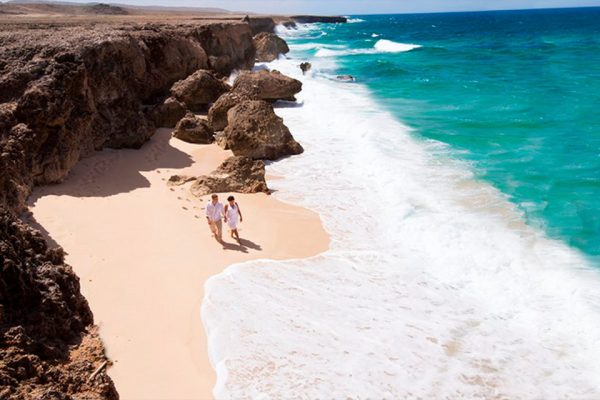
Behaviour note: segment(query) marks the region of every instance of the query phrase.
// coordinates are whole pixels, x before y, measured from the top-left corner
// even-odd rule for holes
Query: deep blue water
[[[411,127],[418,138],[434,139],[450,145],[453,156],[469,162],[479,178],[493,184],[523,211],[528,223],[545,231],[549,236],[562,240],[597,260],[600,255],[600,8],[437,14],[357,16],[360,21],[344,25],[322,26],[327,35],[303,40],[321,44],[320,48],[305,49],[308,54],[335,59],[335,73],[353,75],[370,89],[377,100],[398,118]],[[409,51],[395,47],[394,43],[421,45]]]

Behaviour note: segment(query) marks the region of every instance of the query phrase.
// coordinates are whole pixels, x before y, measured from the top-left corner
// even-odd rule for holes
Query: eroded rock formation
[[[101,343],[94,328],[92,314],[86,301],[80,293],[79,281],[69,266],[64,263],[64,256],[61,249],[49,249],[40,234],[16,219],[12,213],[0,209],[0,399],[118,399],[118,395],[112,382],[104,370],[97,374],[94,379],[88,380],[94,371],[106,361]]]
[[[149,117],[156,127],[160,127],[173,128],[186,114],[187,110],[186,105],[173,97],[169,97],[162,103],[152,108],[150,111]]]
[[[233,87],[233,91],[239,93],[258,93],[259,98],[264,100],[271,101],[282,100],[295,101],[295,95],[301,91],[302,87],[302,83],[295,79],[282,74],[278,71],[272,71],[263,70],[255,72],[242,72],[237,78]]]
[[[227,75],[235,68],[249,68],[254,64],[255,53],[250,27],[242,23],[215,23],[199,25],[145,25],[49,26],[37,25],[34,30],[26,25],[4,26],[0,32],[0,52],[3,56],[0,72],[0,167],[0,203],[21,210],[32,185],[60,182],[79,159],[105,147],[139,147],[153,134],[155,127],[151,119],[142,110],[142,105],[158,104],[166,97],[172,84],[200,69],[208,68]]]
[[[25,225],[15,216],[24,209],[26,199],[34,185],[60,182],[81,158],[105,147],[139,147],[154,133],[155,125],[170,124],[181,107],[166,100],[172,84],[200,69],[209,69],[223,76],[235,69],[252,67],[255,55],[250,26],[240,23],[162,24],[38,24],[0,25],[0,213],[0,399],[117,399],[118,395],[105,369],[89,379],[93,372],[106,361],[102,344],[95,331],[92,314],[80,292],[78,279],[64,262],[62,250],[48,248],[43,238]]]
[[[207,195],[211,193],[228,193],[232,192],[243,193],[254,193],[263,192],[268,193],[268,189],[265,178],[265,165],[263,161],[250,159],[252,158],[235,156],[227,159],[214,171],[210,175],[198,177],[192,185],[191,190],[192,194],[199,197]]]
[[[239,92],[234,91],[223,94],[211,107],[208,113],[208,122],[214,131],[219,131],[224,130],[227,125],[227,114],[230,109],[245,100],[254,100],[258,99],[257,91],[253,91]]]
[[[276,115],[271,104],[262,100],[246,100],[232,108],[228,112],[228,125],[224,132],[224,138],[227,148],[233,151],[235,156],[244,156],[256,159],[262,159],[275,160],[287,156],[303,153],[303,147],[295,141],[289,130],[284,124],[282,119]]]
[[[276,60],[280,54],[286,54],[289,52],[289,48],[286,42],[278,36],[272,33],[267,33],[263,32],[258,34],[253,38],[256,51],[256,60],[260,62],[270,62]]]
[[[184,103],[190,110],[199,110],[214,102],[224,93],[230,90],[230,87],[211,72],[206,70],[198,70],[186,78],[177,82],[172,86],[171,91],[172,96]]]
[[[211,144],[214,140],[214,133],[207,121],[191,113],[187,113],[177,124],[173,136],[188,143],[201,144]]]

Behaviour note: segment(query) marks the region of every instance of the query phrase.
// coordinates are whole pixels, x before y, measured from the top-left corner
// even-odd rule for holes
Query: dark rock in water
[[[300,68],[305,75],[310,69],[311,71],[312,66],[313,65],[309,62],[304,62],[300,64]]]
[[[187,110],[185,104],[184,104],[173,97],[170,97],[160,104],[151,109],[150,114],[150,118],[156,127],[163,127],[172,128],[176,126],[177,122],[181,120],[186,114]]]
[[[265,165],[263,161],[253,159],[246,157],[233,156],[227,159],[214,171],[209,175],[196,178],[196,182],[192,185],[191,190],[192,194],[199,197],[214,193],[234,192],[241,193],[253,193],[264,192],[268,193],[268,189],[265,178]]]
[[[260,99],[271,101],[284,100],[295,101],[294,95],[301,91],[303,85],[300,81],[284,75],[277,71],[270,72],[264,70],[256,72],[242,72],[236,80],[233,87],[233,91],[239,93],[252,93],[258,91],[258,95]]]
[[[187,113],[177,124],[173,136],[188,143],[199,144],[211,144],[214,140],[214,133],[207,121],[191,113]]]
[[[0,207],[0,399],[67,399],[82,398],[98,400],[102,399],[115,400],[119,398],[113,383],[104,370],[97,374],[93,381],[87,380],[101,363],[107,361],[103,351],[102,343],[93,324],[93,317],[87,302],[80,292],[79,280],[68,265],[64,264],[64,253],[61,248],[50,249],[40,233],[28,227],[11,213]]]
[[[339,75],[335,78],[338,80],[345,82],[353,82],[357,79],[351,75]]]
[[[252,17],[248,17],[249,21],[246,21],[250,27],[253,36],[263,32],[271,33],[274,32],[276,24],[273,18],[267,17],[258,17],[254,16]]]
[[[237,156],[244,156],[256,159],[262,159],[275,160],[283,157],[303,153],[302,145],[295,141],[288,128],[283,124],[283,120],[275,114],[272,106],[268,102],[259,100],[247,100],[229,110],[228,115],[228,125],[224,132],[226,145]]]
[[[232,91],[222,95],[211,107],[208,113],[208,123],[214,131],[221,131],[227,127],[227,114],[230,109],[245,100],[253,100],[258,99],[257,90],[255,93],[249,92],[241,92]]]
[[[313,16],[300,15],[296,16],[289,17],[297,23],[347,23],[347,18],[340,16]]]
[[[221,95],[230,89],[229,85],[217,78],[212,72],[205,70],[198,70],[183,80],[177,82],[172,86],[171,91],[172,96],[184,103],[190,110],[198,110],[217,100]]]
[[[276,60],[280,54],[286,54],[289,52],[289,48],[286,42],[278,36],[272,33],[258,33],[253,39],[256,49],[256,60],[260,62],[270,62]]]

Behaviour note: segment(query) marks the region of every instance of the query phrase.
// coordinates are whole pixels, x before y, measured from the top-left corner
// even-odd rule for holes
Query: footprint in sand
[[[187,211],[189,209],[184,206],[182,206],[182,210],[183,209]]]
[[[174,189],[172,188],[168,189],[171,191],[174,191]]]

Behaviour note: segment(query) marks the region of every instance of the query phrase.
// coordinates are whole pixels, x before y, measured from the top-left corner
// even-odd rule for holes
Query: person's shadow
[[[239,244],[235,243],[231,243],[223,241],[222,244],[224,250],[230,250],[239,251],[243,253],[248,253],[248,249],[250,249],[258,251],[262,251],[262,247],[260,245],[253,242],[247,239],[241,239]]]

